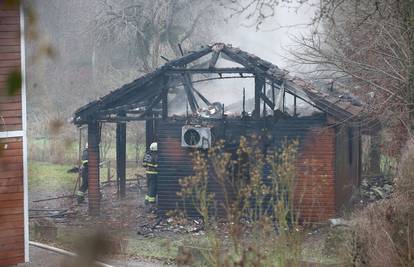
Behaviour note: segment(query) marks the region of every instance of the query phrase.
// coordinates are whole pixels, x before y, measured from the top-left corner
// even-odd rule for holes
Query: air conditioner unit
[[[210,128],[206,127],[197,126],[191,125],[186,125],[182,127],[182,131],[181,146],[183,147],[198,148],[207,149],[211,147],[211,132]]]

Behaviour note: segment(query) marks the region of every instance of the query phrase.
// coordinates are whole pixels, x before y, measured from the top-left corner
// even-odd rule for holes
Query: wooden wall
[[[2,138],[0,141],[0,148],[2,148],[0,155],[0,266],[24,262],[24,214],[23,201],[24,197],[23,188],[23,157],[22,138]]]
[[[22,115],[22,98],[20,90],[11,96],[7,91],[7,79],[12,72],[20,73],[21,69],[20,36],[20,17],[19,8],[14,8],[6,7],[0,3],[0,117],[0,132],[3,138],[0,138],[0,266],[4,266],[24,262],[25,257],[24,253],[25,249],[24,234],[24,193],[23,154]],[[12,135],[16,136],[16,132],[14,134],[10,131],[20,131],[20,136],[9,138],[4,138]]]
[[[0,127],[0,131],[7,131],[22,130],[21,92],[19,91],[12,96],[8,95],[6,91],[6,86],[7,80],[10,74],[16,72],[20,73],[20,64],[21,60],[20,49],[20,17],[18,8],[11,8],[5,7],[0,4],[0,91],[0,110],[1,114]]]
[[[288,118],[277,121],[267,121],[261,120],[253,121],[231,120],[214,123],[213,134],[216,140],[225,139],[227,148],[236,147],[240,136],[261,135],[265,130],[270,138],[268,146],[275,148],[279,147],[287,139],[298,139],[300,143],[297,165],[298,174],[297,185],[295,189],[295,206],[301,214],[303,220],[314,222],[324,221],[335,216],[336,211],[334,182],[335,178],[335,130],[331,128],[323,128],[327,125],[325,115],[305,118]],[[159,122],[157,129],[159,154],[158,203],[159,212],[163,213],[182,207],[183,202],[181,198],[176,196],[176,192],[180,191],[179,179],[193,174],[193,168],[191,150],[181,147],[181,128],[185,122],[168,120]],[[222,188],[211,178],[209,184],[209,191],[215,192],[215,199],[218,203],[223,200]],[[188,215],[193,216],[198,215],[192,207],[191,203],[185,203]],[[270,171],[265,168],[264,173]]]

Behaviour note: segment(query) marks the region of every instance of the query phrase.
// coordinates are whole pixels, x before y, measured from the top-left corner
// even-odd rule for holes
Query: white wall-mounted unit
[[[182,134],[181,143],[182,147],[196,148],[207,149],[211,147],[211,131],[209,127],[205,127],[190,125],[186,125],[182,127]]]

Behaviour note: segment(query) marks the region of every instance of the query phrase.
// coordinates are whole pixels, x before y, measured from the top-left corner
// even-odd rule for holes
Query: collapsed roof
[[[74,116],[74,124],[81,125],[93,121],[109,121],[109,118],[119,118],[130,112],[140,115],[136,119],[146,119],[147,111],[153,109],[162,99],[163,92],[167,89],[181,84],[185,87],[188,99],[193,97],[191,74],[209,74],[214,73],[220,76],[214,79],[224,78],[222,74],[231,74],[238,75],[251,74],[262,77],[267,83],[276,84],[280,88],[324,112],[340,121],[351,120],[359,115],[363,109],[360,103],[351,97],[336,95],[319,90],[310,83],[296,77],[290,76],[287,71],[281,69],[271,63],[251,54],[227,44],[217,43],[188,53],[179,58],[169,61],[164,65],[156,70],[141,77],[78,109]],[[235,68],[216,68],[216,63],[220,55],[242,66]],[[199,59],[211,53],[211,58],[203,64],[195,64]],[[262,95],[263,99],[267,104],[272,105],[271,101]]]

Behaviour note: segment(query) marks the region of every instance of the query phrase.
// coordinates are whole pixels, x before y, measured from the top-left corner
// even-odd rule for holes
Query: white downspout
[[[22,104],[22,111],[23,149],[23,176],[24,200],[23,199],[24,206],[24,258],[25,262],[29,262],[29,221],[28,198],[28,165],[27,160],[28,156],[27,135],[27,120],[26,97],[26,68],[25,37],[25,24],[23,4],[20,7],[20,33],[21,55],[21,74],[22,86],[21,90]]]

